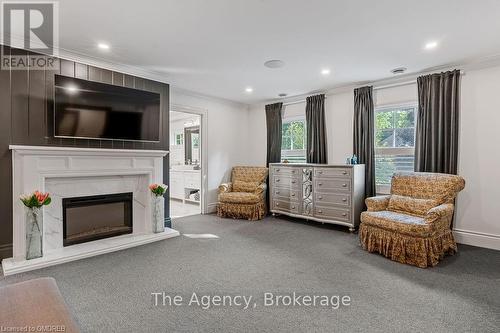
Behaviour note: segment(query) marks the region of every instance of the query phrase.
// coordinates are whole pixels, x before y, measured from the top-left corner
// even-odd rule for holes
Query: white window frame
[[[182,146],[184,143],[184,133],[182,132],[176,132],[178,133],[174,133],[174,145],[177,146]],[[178,137],[180,137],[180,143],[177,142]]]
[[[305,156],[303,162],[298,162],[301,163],[306,163],[306,147],[307,141],[306,122],[305,115],[303,116],[296,116],[286,117],[282,119],[282,125],[288,123],[300,121],[304,123],[304,149],[281,149],[281,159],[282,163],[288,157]]]
[[[415,156],[415,147],[375,147],[375,157],[378,156],[411,155]],[[395,109],[401,109],[410,107],[414,108],[414,121],[415,135],[416,133],[416,129],[418,110],[418,103],[415,101],[411,102],[401,103],[396,104],[376,106],[374,112],[375,118],[377,112],[381,112],[386,110]],[[376,184],[376,194],[390,194],[391,184]],[[375,125],[374,134],[376,136],[377,129]]]

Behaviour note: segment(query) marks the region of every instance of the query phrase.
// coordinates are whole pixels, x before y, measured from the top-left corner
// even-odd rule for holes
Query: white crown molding
[[[254,103],[249,106],[252,108],[267,104],[279,102],[288,103],[292,103],[304,100],[309,96],[322,93],[328,96],[349,92],[357,88],[368,85],[372,85],[375,88],[387,85],[393,85],[397,86],[399,84],[403,85],[411,83],[411,81],[416,81],[417,77],[437,72],[458,69],[463,71],[463,75],[468,71],[477,70],[499,66],[500,66],[500,54],[494,54],[488,56],[465,59],[461,61],[433,67],[419,71],[401,75],[394,77],[383,78],[378,80],[356,82],[335,86],[328,89],[312,91],[307,93],[288,97],[280,99],[275,99]]]
[[[243,108],[248,109],[251,105],[246,103],[227,99],[219,97],[208,95],[181,88],[174,86],[170,86],[171,93],[176,93],[182,95],[214,102],[221,103],[231,106]]]
[[[312,91],[303,94],[291,96],[284,98],[261,101],[254,103],[246,103],[215,96],[205,94],[174,86],[169,82],[168,75],[136,66],[111,61],[101,57],[97,57],[69,50],[60,47],[57,48],[58,58],[87,64],[93,66],[160,82],[169,84],[171,92],[196,98],[214,101],[228,105],[249,109],[257,106],[271,103],[282,102],[287,103],[299,101],[311,95],[323,93],[328,96],[348,92],[358,87],[369,85],[377,86],[397,84],[411,80],[415,80],[419,76],[433,73],[439,71],[444,71],[458,68],[465,71],[476,70],[498,66],[500,66],[500,54],[494,54],[485,56],[463,59],[460,61],[432,67],[422,70],[406,74],[383,78],[377,80],[356,82],[343,84],[324,89]],[[0,38],[0,44],[6,45],[1,37]]]
[[[73,61],[100,68],[155,81],[168,84],[170,85],[170,92],[201,99],[210,100],[216,102],[238,107],[248,108],[248,104],[236,101],[214,96],[207,95],[190,90],[178,87],[172,85],[167,74],[161,73],[143,68],[138,66],[134,66],[108,60],[102,57],[98,57],[61,48],[57,48],[57,58],[65,60]],[[3,39],[0,39],[0,44],[10,46],[3,42]]]
[[[139,67],[110,61],[103,58],[91,56],[86,54],[81,54],[60,48],[58,58],[78,62],[97,67],[135,76],[160,82],[165,83],[170,85],[170,94],[175,93],[196,98],[203,99],[234,106],[247,108],[248,104],[219,97],[207,95],[172,85],[168,79],[168,75],[149,70]]]

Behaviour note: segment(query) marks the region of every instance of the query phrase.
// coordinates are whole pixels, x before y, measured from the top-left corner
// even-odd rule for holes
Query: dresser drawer
[[[350,207],[351,205],[351,197],[349,193],[342,194],[326,193],[316,193],[315,196],[315,204],[319,206],[337,205],[339,206]]]
[[[274,176],[273,177],[273,182],[274,186],[280,187],[278,186],[284,187],[299,188],[301,184],[300,178],[296,177],[276,175]]]
[[[278,199],[284,198],[288,200],[294,201],[298,201],[301,197],[301,193],[300,189],[293,189],[287,188],[275,187],[273,190],[272,194],[273,198],[280,198]]]
[[[332,219],[349,222],[351,217],[350,211],[351,210],[338,208],[333,208],[315,207],[314,212],[314,216],[320,218],[328,219]]]
[[[323,177],[330,178],[350,178],[352,174],[352,170],[349,168],[314,168],[314,176],[318,178],[320,177],[323,178]]]
[[[317,194],[321,192],[328,193],[341,191],[344,192],[351,192],[351,183],[350,179],[335,179],[315,179],[314,184],[314,190]]]
[[[281,200],[273,200],[272,205],[272,209],[274,210],[278,210],[295,213],[299,214],[299,203]]]
[[[272,170],[272,174],[277,176],[279,175],[292,176],[296,176],[300,175],[301,171],[301,168],[289,167],[284,167],[278,166],[280,167],[273,167]]]

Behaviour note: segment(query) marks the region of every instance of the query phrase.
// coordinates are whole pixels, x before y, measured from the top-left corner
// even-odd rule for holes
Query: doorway
[[[201,214],[204,212],[204,181],[206,174],[204,159],[203,124],[203,113],[198,113],[194,110],[188,108],[176,106],[170,112],[170,178],[170,214],[173,219],[186,216]]]

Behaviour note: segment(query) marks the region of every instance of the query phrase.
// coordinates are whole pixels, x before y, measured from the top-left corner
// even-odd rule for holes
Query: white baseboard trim
[[[207,209],[206,213],[209,214],[216,213],[217,209],[217,203],[210,203],[207,205]]]
[[[455,239],[457,243],[469,245],[486,248],[497,250],[500,250],[500,235],[490,234],[458,229],[454,229],[453,231]]]

